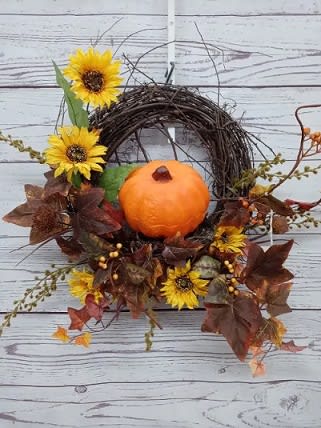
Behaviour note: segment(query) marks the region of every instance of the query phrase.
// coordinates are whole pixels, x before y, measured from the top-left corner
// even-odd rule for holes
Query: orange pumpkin
[[[131,172],[119,191],[119,200],[129,226],[134,230],[140,232],[149,237],[167,237],[174,236],[178,231],[183,236],[195,230],[205,217],[210,199],[210,195],[207,186],[199,174],[192,167],[175,160],[165,161],[155,160]]]

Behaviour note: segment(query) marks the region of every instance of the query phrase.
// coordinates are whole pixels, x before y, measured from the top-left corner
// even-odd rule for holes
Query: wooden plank
[[[296,381],[290,382],[282,381],[254,383],[249,380],[242,382],[236,380],[230,383],[222,381],[220,371],[215,382],[188,381],[180,380],[172,382],[164,381],[156,382],[152,380],[134,383],[130,382],[122,383],[101,382],[96,385],[68,385],[64,384],[52,387],[27,385],[7,386],[0,387],[0,398],[2,405],[0,416],[2,426],[48,426],[59,424],[60,428],[74,426],[80,427],[99,426],[131,428],[136,427],[161,428],[193,428],[197,426],[208,428],[215,426],[234,428],[256,427],[265,425],[274,428],[281,426],[287,428],[320,427],[319,405],[321,392],[320,382]],[[175,371],[175,366],[172,362],[171,366]]]
[[[34,248],[29,246],[18,251],[14,251],[28,243],[27,237],[1,237],[0,242],[0,272],[1,276],[0,297],[0,312],[11,311],[14,300],[21,297],[26,289],[35,284],[35,276],[39,276],[54,263],[58,266],[67,265],[67,257],[62,254],[57,246],[53,242],[44,246],[21,262]],[[321,257],[320,249],[321,235],[289,234],[281,237],[275,236],[275,243],[294,238],[295,243],[286,265],[295,276],[294,283],[289,302],[294,309],[321,309],[320,269]],[[67,282],[60,284],[56,292],[37,307],[37,311],[60,312],[65,312],[68,306],[79,307],[79,301],[69,295]]]
[[[157,2],[154,0],[144,0],[144,2],[128,0],[119,0],[116,2],[101,0],[95,0],[95,2],[88,0],[69,0],[67,1],[59,0],[43,2],[37,2],[37,0],[12,0],[12,1],[1,4],[0,16],[5,15],[17,14],[22,15],[40,15],[44,16],[69,15],[75,16],[84,15],[167,15],[167,2],[163,1]]]
[[[107,18],[103,15],[87,16],[51,16],[48,21],[41,16],[33,16],[11,15],[0,17],[1,46],[0,53],[0,86],[7,85],[13,86],[30,85],[34,86],[49,85],[55,85],[55,81],[52,63],[53,58],[58,65],[66,64],[69,55],[78,48],[86,49],[101,34],[114,25],[112,29],[105,34],[99,45],[101,50],[108,49],[116,50],[120,43],[124,42],[118,57],[124,52],[135,58],[139,56],[147,50],[167,41],[167,16],[159,16],[143,17],[113,15]],[[142,70],[147,71],[156,79],[164,82],[164,74],[167,68],[167,53],[166,46],[157,50],[143,61]],[[123,42],[132,33],[136,35]],[[16,25],[16,31],[11,27]],[[125,66],[122,71],[127,71]]]
[[[68,0],[67,2],[60,0],[54,2],[40,3],[36,0],[12,0],[1,5],[0,15],[15,14],[29,15],[33,14],[38,15],[84,15],[141,14],[166,15],[166,1],[145,0],[143,2],[124,0],[119,0],[116,2],[107,2],[103,0],[96,0],[94,3],[88,0]],[[195,0],[176,0],[176,14],[180,16],[183,15],[191,15],[195,16],[202,15],[273,15],[291,15],[295,14],[316,15],[321,13],[320,4],[318,0],[310,0],[295,2],[291,0],[271,0],[267,2],[264,0],[256,0],[255,3],[248,0],[241,3],[237,0],[199,0],[196,5]]]
[[[209,50],[213,56],[219,75],[221,85],[251,86],[270,85],[320,85],[321,81],[318,66],[320,53],[314,31],[320,31],[320,20],[318,16],[312,16],[308,19],[304,16],[294,16],[287,18],[282,16],[246,17],[192,17],[177,18],[176,36],[178,40],[201,40],[194,23],[196,23],[206,42],[213,45]],[[181,49],[177,48],[178,52],[176,70],[177,76],[176,83],[185,84],[217,84],[217,76],[211,60],[203,47],[186,43]]]
[[[318,15],[295,15],[287,18],[280,16],[252,16],[247,18],[235,16],[205,16],[201,17],[185,16],[177,17],[177,42],[176,83],[187,85],[217,85],[216,73],[195,27],[196,22],[206,41],[220,49],[211,48],[220,76],[221,85],[236,86],[321,85],[320,75],[321,67],[318,35],[320,30],[320,21]],[[147,51],[153,49],[150,53],[143,58],[140,64],[141,69],[156,80],[163,82],[167,63],[166,46],[155,48],[167,41],[166,16],[149,16],[144,19],[140,16],[127,16],[113,15],[107,18],[102,15],[70,16],[71,15],[52,16],[47,21],[40,16],[4,15],[0,21],[1,41],[0,86],[18,86],[25,85],[38,86],[55,84],[51,64],[53,58],[60,65],[66,63],[68,55],[78,47],[86,48],[92,39],[115,23],[113,28],[104,38],[100,46],[115,48],[131,33],[143,30],[132,37],[122,46],[120,53],[125,52],[134,60]],[[219,49],[225,51],[223,58]]]
[[[108,331],[94,334],[92,346],[87,349],[57,342],[50,337],[57,326],[68,324],[65,314],[27,314],[19,316],[1,338],[0,359],[1,385],[9,386],[28,385],[49,387],[87,385],[91,393],[96,386],[112,382],[137,384],[151,382],[171,383],[183,380],[187,382],[197,381],[207,383],[221,382],[225,383],[234,382],[255,383],[281,381],[321,381],[321,374],[319,369],[320,349],[320,311],[295,311],[283,317],[288,329],[285,340],[294,339],[296,343],[308,346],[303,352],[296,354],[274,351],[267,356],[268,373],[265,378],[252,379],[247,364],[239,362],[222,336],[200,333],[200,326],[205,313],[199,311],[165,312],[158,313],[158,319],[164,329],[155,332],[153,348],[150,353],[145,353],[144,334],[148,328],[146,319],[132,320],[128,314],[122,313],[120,319],[111,325]],[[113,398],[105,395],[104,400]]]
[[[264,0],[257,0],[254,2],[250,0],[246,0],[241,2],[238,0],[200,0],[196,2],[193,0],[176,0],[176,13],[179,15],[185,15],[198,16],[202,15],[209,16],[216,16],[221,15],[225,16],[232,15],[242,16],[265,15],[303,15],[317,15],[321,13],[321,6],[319,0],[310,0],[293,2],[292,0],[270,0],[267,2]]]
[[[281,90],[276,88],[256,89],[241,88],[237,89],[225,88],[221,93],[221,103],[227,105],[227,109],[236,120],[241,120],[242,126],[259,137],[276,151],[281,151],[286,159],[294,159],[297,153],[299,141],[299,128],[294,116],[295,107],[304,104],[315,104],[320,102],[318,90],[310,88],[285,88]],[[0,129],[5,134],[10,134],[17,138],[21,138],[28,144],[41,151],[46,148],[48,135],[54,132],[54,128],[60,105],[62,94],[59,89],[0,89]],[[156,156],[164,155],[164,148],[168,147],[166,138],[162,134],[148,131],[144,142],[147,150],[154,149],[163,144]],[[1,143],[0,148],[0,162],[15,161],[22,161],[28,159],[26,155],[18,153],[13,149]],[[303,117],[307,126],[314,130],[318,130],[320,126],[319,120],[320,110],[309,110]],[[215,91],[202,88],[199,93],[216,101],[218,95]],[[189,135],[186,143],[190,145],[194,144],[193,135]],[[255,150],[255,159],[262,159],[262,155]],[[206,154],[202,158],[198,149],[198,159],[202,160],[206,159]],[[264,149],[265,156],[269,157],[272,155]],[[179,142],[185,144],[183,140],[178,133]]]

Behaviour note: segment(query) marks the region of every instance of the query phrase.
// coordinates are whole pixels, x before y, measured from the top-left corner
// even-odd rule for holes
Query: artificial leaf
[[[152,245],[150,244],[144,244],[131,255],[131,260],[135,265],[142,266],[146,264],[146,261],[150,260],[152,257]]]
[[[95,287],[97,287],[104,284],[109,278],[110,277],[110,273],[109,270],[105,269],[102,269],[98,268],[95,273],[93,285]]]
[[[258,346],[252,346],[252,344],[249,348],[249,352],[252,353],[253,358],[264,355],[265,352],[264,351],[262,347]]]
[[[319,201],[315,202],[307,202],[294,200],[290,199],[286,199],[284,202],[286,205],[291,206],[297,206],[298,210],[301,212],[309,211],[320,203]]]
[[[163,273],[163,267],[161,263],[158,258],[153,258],[152,261],[152,272],[151,276],[147,278],[147,279],[149,283],[152,288],[156,287],[158,279],[162,277]]]
[[[275,346],[280,347],[281,347],[284,335],[285,334],[287,330],[283,322],[275,317],[272,317],[268,319],[264,319],[264,324],[261,329],[262,333],[261,338],[263,344],[263,341],[268,340],[272,342]],[[260,336],[259,333],[258,336]]]
[[[299,352],[307,348],[307,346],[299,346],[295,344],[293,340],[288,341],[290,342],[282,342],[281,346],[280,347],[281,350],[294,353]]]
[[[83,127],[88,128],[89,125],[88,114],[83,108],[83,102],[75,96],[75,95],[72,91],[70,85],[63,75],[58,67],[54,61],[52,61],[55,69],[56,77],[56,81],[59,86],[63,89],[66,103],[67,104],[69,117],[73,125],[74,125],[80,128]]]
[[[78,238],[80,232],[84,230],[97,235],[101,235],[113,232],[121,229],[121,225],[105,211],[98,207],[104,198],[104,193],[103,189],[97,188],[91,188],[88,190],[80,191],[74,203],[75,212],[72,216],[72,223],[76,238]]]
[[[66,205],[67,205],[66,198],[59,193],[55,193],[45,198],[34,212],[32,218],[32,227],[30,233],[30,244],[37,244],[57,235],[59,235],[67,230],[69,226],[64,222]]]
[[[85,306],[80,309],[76,309],[69,307],[68,308],[68,312],[71,322],[70,327],[69,325],[69,330],[74,330],[76,329],[81,331],[84,325],[89,321],[91,317],[88,312],[86,306]]]
[[[68,255],[69,258],[74,261],[78,260],[80,256],[83,251],[83,247],[73,238],[72,237],[68,238],[65,238],[61,236],[60,236],[56,238],[56,241],[61,250],[64,254]]]
[[[51,170],[47,172],[43,175],[46,177],[47,181],[44,187],[44,192],[43,194],[44,198],[45,198],[55,193],[59,193],[63,196],[67,196],[71,187],[71,183],[68,182],[65,174],[63,174],[57,177],[54,176],[54,170]]]
[[[109,307],[108,306],[108,302],[106,298],[104,297],[100,299],[98,303],[96,302],[94,297],[91,293],[86,296],[85,302],[87,311],[90,317],[92,317],[99,321],[102,319],[104,310]]]
[[[89,257],[94,258],[100,256],[101,254],[108,253],[114,250],[114,246],[109,242],[103,238],[96,235],[92,233],[88,233],[86,230],[81,230],[78,237],[78,241],[87,253]]]
[[[232,202],[226,202],[224,205],[224,211],[220,219],[219,226],[233,226],[238,228],[243,227],[249,222],[250,218],[250,213],[248,209],[244,208],[241,201],[234,201]]]
[[[146,289],[143,285],[135,285],[130,283],[126,283],[126,285],[122,294],[122,298],[124,299],[125,303],[130,311],[133,318],[136,319],[144,312],[145,308],[145,304],[148,299],[148,295]]]
[[[193,265],[192,269],[200,274],[200,278],[205,279],[210,279],[215,277],[219,274],[221,266],[221,262],[208,255],[204,255],[195,263]]]
[[[253,298],[242,293],[233,299],[227,304],[217,304],[205,303],[207,314],[202,326],[202,331],[207,332],[219,333],[224,335],[232,349],[238,358],[243,361],[253,340],[263,321],[259,307],[257,303]]]
[[[105,200],[104,200],[102,204],[101,208],[116,221],[121,224],[124,224],[125,220],[125,217],[123,211],[120,209],[115,208],[111,203]]]
[[[248,247],[248,251],[247,264],[245,268],[242,272],[241,279],[247,286],[249,288],[254,291],[264,286],[283,283],[293,279],[293,274],[283,267],[283,263],[285,262],[292,247],[294,241],[291,240],[284,244],[271,246],[266,252],[256,243],[251,243]]]
[[[257,377],[262,376],[266,374],[266,368],[264,362],[261,360],[256,359],[258,358],[252,358],[248,363],[253,377]]]
[[[282,201],[273,196],[273,195],[269,194],[269,195],[259,198],[259,203],[267,206],[274,212],[279,215],[286,216],[292,216],[293,212],[292,208]]]
[[[274,234],[282,234],[286,233],[289,229],[289,225],[286,217],[278,215],[274,215],[272,221],[272,229]]]
[[[193,257],[204,245],[198,241],[186,240],[179,233],[175,236],[170,238],[166,238],[164,241],[165,247],[162,253],[162,255],[166,263],[174,265],[183,261],[185,261],[189,258]]]
[[[229,295],[226,283],[226,276],[224,275],[220,275],[215,278],[209,283],[207,295],[205,297],[204,302],[206,303],[217,304],[221,305],[222,304],[228,304],[229,300]]]
[[[70,341],[70,337],[69,337],[66,329],[62,327],[58,326],[56,332],[52,334],[52,337],[65,343]]]
[[[130,282],[135,285],[139,285],[143,283],[145,280],[151,276],[151,273],[147,270],[141,267],[131,263],[126,263],[125,266],[126,273]]]
[[[110,202],[116,202],[118,199],[118,195],[120,188],[128,175],[135,169],[139,166],[135,164],[130,164],[128,165],[124,165],[113,168],[108,167],[104,171],[100,176],[98,184],[105,190],[105,198]]]
[[[84,347],[88,348],[91,343],[92,339],[92,335],[90,332],[86,332],[79,336],[78,336],[75,338],[73,343],[76,345],[84,346]]]
[[[31,227],[33,223],[33,215],[36,209],[43,203],[42,200],[44,191],[42,187],[41,187],[28,184],[24,185],[27,202],[20,205],[4,216],[3,220],[9,223],[12,223],[24,227]]]
[[[274,284],[270,284],[264,287],[257,291],[257,296],[262,303],[267,303],[267,310],[271,316],[276,316],[287,313],[292,311],[290,307],[287,303],[287,301],[292,285],[293,284],[289,283]]]

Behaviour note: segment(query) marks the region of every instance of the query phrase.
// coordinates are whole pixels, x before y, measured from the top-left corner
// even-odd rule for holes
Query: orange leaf
[[[69,342],[70,338],[68,335],[67,331],[65,328],[58,326],[56,332],[52,334],[52,337],[65,343],[68,342]]]
[[[92,337],[91,333],[87,332],[85,332],[85,333],[75,338],[74,343],[74,344],[86,347],[87,349],[91,343]]]
[[[263,376],[266,372],[266,368],[264,362],[260,361],[255,358],[252,358],[248,363],[251,369],[251,370],[253,377]]]

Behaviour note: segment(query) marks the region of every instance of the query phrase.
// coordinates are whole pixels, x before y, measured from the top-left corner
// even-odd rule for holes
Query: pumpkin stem
[[[153,172],[152,176],[155,181],[166,182],[172,180],[172,177],[169,171],[166,166],[163,165],[159,167]]]

